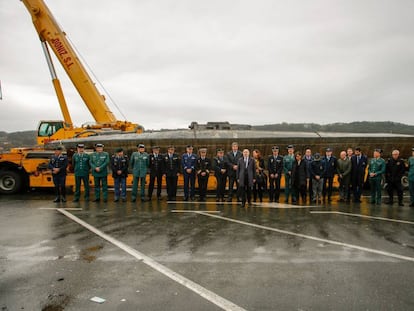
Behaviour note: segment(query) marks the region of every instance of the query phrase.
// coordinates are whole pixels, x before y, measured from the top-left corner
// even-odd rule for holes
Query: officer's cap
[[[382,153],[384,151],[382,149],[378,148],[374,149],[375,153],[376,152]]]
[[[174,145],[170,145],[169,144],[168,149],[175,149],[175,146]]]
[[[320,161],[321,155],[319,153],[315,153],[314,158],[314,160],[318,161],[319,159]]]
[[[158,149],[160,149],[160,147],[158,146],[152,146],[152,148],[153,150]]]
[[[103,147],[105,146],[101,143],[97,143],[96,142],[95,147]]]
[[[215,151],[220,152],[224,152],[224,149],[222,148],[217,148],[217,150]]]
[[[293,149],[294,147],[294,146],[290,144],[290,145],[287,146],[287,149]]]
[[[193,149],[193,146],[190,144],[186,146],[186,148],[190,148]]]
[[[279,150],[279,146],[274,146],[273,145],[272,150]]]
[[[137,147],[140,148],[145,148],[145,145],[143,144],[138,144]]]
[[[326,152],[332,152],[333,151],[332,148],[328,147],[326,148]]]
[[[77,146],[77,148],[83,148],[86,146],[84,144],[80,143],[78,143]]]
[[[63,150],[63,147],[61,146],[57,146],[53,149],[56,150],[61,150],[59,151]]]
[[[115,151],[116,153],[124,151],[123,150],[123,148],[119,147],[121,148],[117,148]]]
[[[203,147],[198,150],[201,152],[207,152],[207,148]]]

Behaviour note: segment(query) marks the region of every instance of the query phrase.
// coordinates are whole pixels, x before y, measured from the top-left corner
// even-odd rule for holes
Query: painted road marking
[[[70,213],[64,209],[59,208],[56,210],[87,229],[126,252],[161,273],[180,284],[186,287],[212,303],[225,310],[246,310],[241,307],[209,290],[162,265],[156,261],[131,247],[108,235]]]
[[[280,209],[295,209],[310,208],[315,207],[317,206],[296,205],[289,204],[283,203],[276,203],[260,202],[262,203],[257,202],[253,202],[252,205],[255,207],[271,208]],[[190,204],[211,205],[241,205],[241,202],[209,202],[187,201],[167,201],[168,204]]]
[[[414,222],[402,220],[387,218],[382,217],[370,216],[366,215],[349,213],[334,211],[310,211],[310,213],[315,214],[336,214],[348,216],[358,217],[372,219],[401,223],[414,225]]]
[[[206,213],[201,211],[197,211],[192,213],[194,213],[223,220],[240,224],[249,226],[260,229],[267,230],[284,234],[312,240],[325,243],[336,245],[368,252],[398,259],[403,260],[414,262],[414,257],[405,256],[384,251],[373,249],[351,244],[349,244],[333,240],[330,240],[298,233],[260,225],[246,222],[234,219],[213,214]]]
[[[210,202],[206,201],[202,202],[198,201],[167,201],[168,204],[192,204],[209,205],[232,205],[232,202]],[[233,203],[241,204],[241,202],[235,202]]]

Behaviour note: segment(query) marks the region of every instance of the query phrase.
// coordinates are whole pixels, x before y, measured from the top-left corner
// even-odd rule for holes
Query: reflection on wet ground
[[[134,258],[112,243],[105,240],[53,209],[66,208],[68,212],[119,242],[139,251],[179,274],[247,310],[316,310],[326,309],[349,310],[376,309],[410,310],[414,305],[413,288],[414,270],[414,212],[413,208],[382,205],[334,203],[320,206],[299,206],[271,203],[257,203],[243,209],[237,202],[216,204],[212,198],[207,202],[168,202],[164,201],[103,203],[86,202],[53,204],[48,193],[23,196],[0,196],[0,306],[5,310],[25,309],[30,310],[92,310],[98,306],[88,299],[95,296],[104,297],[107,301],[98,307],[102,310],[218,310],[217,306]]]

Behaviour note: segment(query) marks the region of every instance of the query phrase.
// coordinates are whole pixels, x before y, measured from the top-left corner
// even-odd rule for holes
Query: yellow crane
[[[39,36],[51,75],[53,84],[55,89],[64,120],[47,120],[41,121],[38,128],[37,143],[41,145],[53,140],[58,140],[82,136],[89,136],[98,134],[104,129],[109,129],[124,132],[128,132],[139,133],[143,132],[143,127],[138,124],[127,121],[118,120],[106,104],[104,96],[100,93],[66,37],[66,35],[60,28],[48,7],[46,5],[43,0],[20,0],[23,2],[31,16],[35,28]],[[58,79],[56,73],[49,50],[49,46],[51,48],[72,82],[95,120],[96,124],[80,127],[74,126]]]

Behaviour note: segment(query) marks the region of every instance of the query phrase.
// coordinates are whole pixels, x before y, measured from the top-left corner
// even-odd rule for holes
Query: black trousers
[[[280,193],[280,176],[276,178],[270,178],[269,176],[269,201],[272,202],[274,201],[277,202],[279,201]]]
[[[218,173],[220,174],[215,175],[217,183],[216,194],[216,198],[218,198],[223,199],[225,195],[225,190],[227,178],[227,176],[226,174],[222,174]]]
[[[56,197],[60,197],[61,196],[65,197],[66,195],[66,175],[53,175],[53,180],[55,187],[55,191]]]
[[[243,206],[246,202],[246,198],[249,205],[251,202],[251,195],[252,189],[249,185],[248,177],[246,173],[246,176],[244,182],[244,186],[240,186],[239,189],[239,193],[241,197],[242,203]]]
[[[208,181],[209,176],[207,175],[205,176],[198,176],[198,181],[199,197],[201,198],[205,198],[207,193],[207,189]]]
[[[175,176],[166,176],[166,183],[168,200],[172,200],[175,199],[176,195],[177,189],[178,176],[174,175]]]
[[[402,203],[403,199],[403,185],[402,187],[401,181],[395,181],[393,182],[388,182],[387,185],[387,190],[389,197],[389,201],[392,202],[393,202],[394,189],[395,190],[396,190],[398,197],[398,202],[401,203]]]
[[[327,194],[328,197],[328,200],[331,199],[333,187],[333,181],[334,177],[325,177],[324,180],[323,188],[322,193],[324,198],[325,198]]]
[[[234,184],[236,184],[236,196],[238,199],[240,195],[239,192],[239,184],[238,184],[236,176],[229,176],[229,198],[231,198],[233,197],[234,189]]]
[[[154,188],[155,182],[155,178],[157,181],[157,197],[159,197],[161,196],[162,184],[162,173],[156,173],[158,174],[153,173],[155,174],[150,174],[150,179],[148,189],[148,197],[152,197],[152,195]]]

